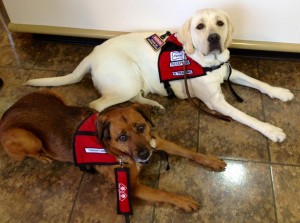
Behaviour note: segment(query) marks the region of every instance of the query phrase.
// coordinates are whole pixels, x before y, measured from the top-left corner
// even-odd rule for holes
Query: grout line
[[[198,115],[197,120],[197,131],[196,136],[197,134],[196,147],[196,152],[199,153],[200,147],[201,149],[200,142],[200,120],[201,116],[199,110],[197,110],[197,117]]]
[[[156,207],[156,203],[155,203],[152,208],[152,217],[150,222],[153,223],[155,223],[155,215]]]
[[[84,175],[84,173],[82,173],[81,176],[79,184],[77,188],[77,189],[74,199],[71,209],[68,219],[68,221],[66,222],[70,223],[71,221],[72,216],[74,211],[75,206],[75,202],[76,203],[80,188],[81,187]]]
[[[290,167],[300,167],[300,164],[293,164],[279,163],[273,162],[275,163],[271,163],[271,165],[285,166]]]
[[[249,163],[267,164],[272,165],[284,166],[293,167],[299,167],[300,169],[300,164],[292,164],[284,163],[280,163],[265,161],[249,160],[241,159],[237,159],[225,157],[219,156],[224,160],[231,161]]]
[[[160,155],[160,158],[158,171],[157,182],[155,186],[156,189],[158,189],[160,176],[162,165],[162,155]],[[157,205],[155,202],[154,205],[152,207],[152,217],[150,222],[153,223],[155,222],[155,213]]]
[[[275,222],[278,223],[278,216],[276,202],[275,196],[275,192],[274,187],[275,187],[274,182],[272,168],[272,163],[271,150],[269,140],[266,139],[266,144],[268,156],[268,163],[269,173],[271,184],[271,186],[273,205],[275,217]],[[264,122],[266,122],[266,118],[265,102],[263,94],[261,92],[261,103],[263,118]],[[261,75],[259,63],[259,59],[256,59],[257,63],[257,67],[258,77],[261,77]]]
[[[275,222],[278,223],[277,205],[276,204],[275,189],[274,180],[272,166],[271,164],[269,167],[270,174],[271,184],[272,194],[273,202],[275,217]]]

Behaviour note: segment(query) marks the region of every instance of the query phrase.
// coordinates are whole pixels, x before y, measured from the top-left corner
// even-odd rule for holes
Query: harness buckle
[[[120,166],[123,167],[124,167],[125,162],[123,161],[125,161],[125,157],[121,156],[118,157],[118,158]]]

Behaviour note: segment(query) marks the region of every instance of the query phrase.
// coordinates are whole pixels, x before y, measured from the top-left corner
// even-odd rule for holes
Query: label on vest
[[[97,134],[96,124],[97,114],[93,114],[86,119],[81,123],[77,129],[74,134],[73,141],[73,151],[74,161],[75,165],[82,165],[86,164],[95,165],[115,165],[119,163],[115,156],[108,154],[106,150],[100,142],[98,141]]]
[[[182,44],[178,41],[177,36],[177,32],[168,37],[165,44],[162,48],[159,57],[158,62],[158,66],[160,78],[160,82],[176,80],[185,78],[184,77],[183,61],[185,61],[185,66],[186,70],[187,78],[193,78],[201,76],[206,75],[206,73],[202,66],[193,60],[184,53]]]
[[[133,214],[132,207],[131,197],[130,188],[130,173],[129,168],[115,168],[116,192],[117,190],[117,213],[120,214],[131,215]]]
[[[101,148],[85,148],[85,152],[88,153],[100,153],[103,154],[108,152],[104,149],[102,148]]]
[[[155,51],[159,50],[165,43],[157,34],[154,34],[146,38],[146,40]]]

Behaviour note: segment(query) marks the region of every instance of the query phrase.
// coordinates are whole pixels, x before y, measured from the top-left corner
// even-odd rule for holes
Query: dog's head
[[[146,164],[150,161],[152,154],[153,149],[150,144],[152,144],[155,139],[151,134],[151,126],[153,126],[150,116],[151,113],[149,107],[146,105],[138,105],[136,104],[131,106],[123,108],[110,109],[106,111],[99,113],[97,123],[98,139],[111,154],[118,156],[129,156],[133,160],[138,163],[142,164]]]
[[[196,14],[186,21],[178,33],[178,38],[182,43],[187,53],[191,55],[195,51],[199,52],[204,55],[207,55],[211,53],[215,53],[217,54],[221,53],[228,48],[232,41],[233,27],[232,23],[228,15],[224,11],[213,9],[202,9],[204,10],[199,10]]]

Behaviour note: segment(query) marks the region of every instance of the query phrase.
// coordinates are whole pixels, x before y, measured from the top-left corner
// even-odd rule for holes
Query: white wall
[[[255,0],[182,0],[169,0],[165,1],[159,0],[2,0],[5,6],[12,23],[54,26],[102,30],[117,31],[154,31],[177,30],[186,19],[198,9],[202,8],[211,7],[224,9],[231,17],[235,26],[235,30],[234,39],[289,43],[300,44],[300,0],[275,0],[271,1]]]

